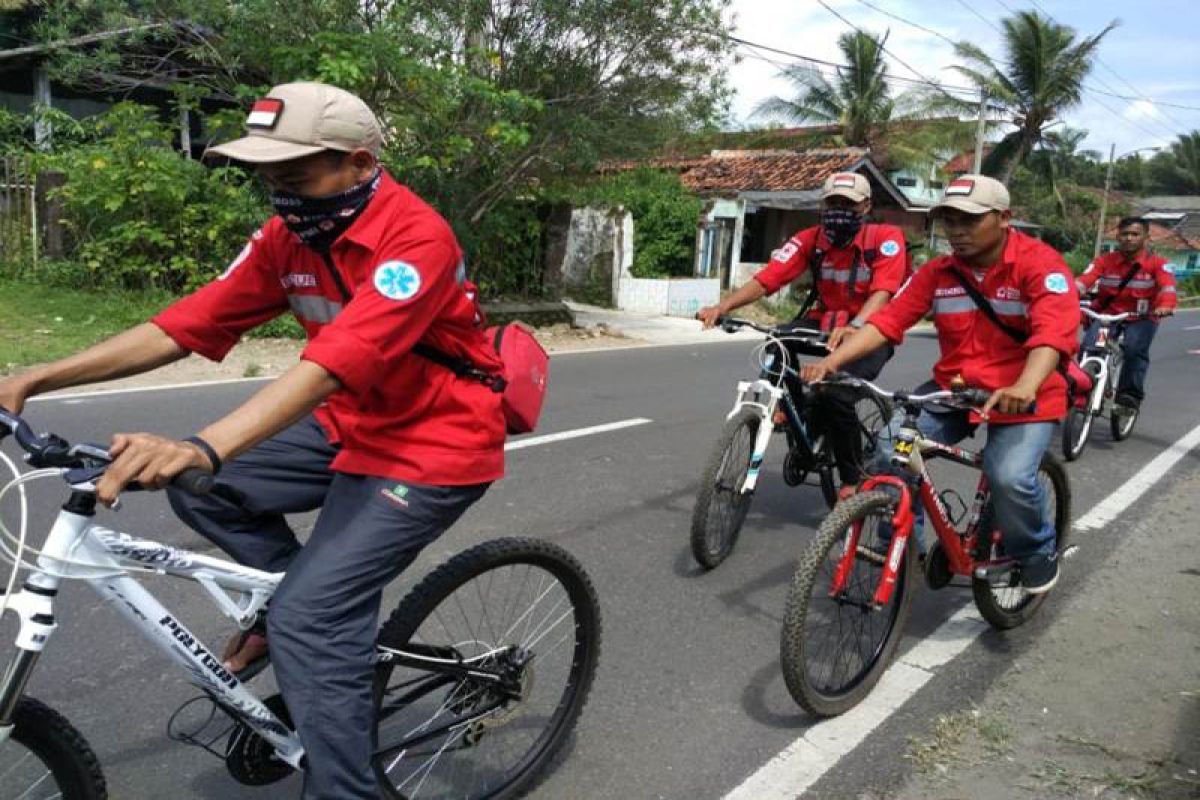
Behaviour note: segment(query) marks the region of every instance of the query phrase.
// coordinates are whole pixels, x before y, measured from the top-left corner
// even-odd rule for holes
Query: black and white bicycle
[[[825,333],[790,323],[767,327],[745,319],[720,317],[720,327],[730,333],[747,326],[768,336],[754,353],[761,372],[756,380],[738,382],[736,399],[704,469],[691,523],[691,549],[698,564],[712,570],[732,553],[753,498],[773,431],[783,430],[788,447],[781,471],[786,484],[793,487],[803,485],[810,475],[816,475],[827,507],[831,508],[838,502],[834,476],[836,462],[826,432],[813,414],[817,399],[816,389],[801,382],[796,368],[797,355],[827,355]],[[871,463],[879,432],[889,423],[891,411],[886,402],[867,392],[855,392],[855,403],[862,444],[864,465]],[[782,412],[782,420],[776,425],[776,411]]]
[[[1068,414],[1062,424],[1062,443],[1064,458],[1068,461],[1076,460],[1083,452],[1089,439],[1094,421],[1105,414],[1109,417],[1112,437],[1117,441],[1125,440],[1132,432],[1138,416],[1138,409],[1119,406],[1114,402],[1115,388],[1118,384],[1123,361],[1121,345],[1123,330],[1122,323],[1130,316],[1128,312],[1111,315],[1096,312],[1086,306],[1081,306],[1080,312],[1097,323],[1096,337],[1091,346],[1080,352],[1078,363],[1091,385],[1073,386],[1068,392]]]
[[[590,580],[574,557],[555,545],[533,539],[511,538],[486,542],[459,554],[421,580],[387,619],[379,632],[375,683],[377,707],[375,769],[388,795],[399,798],[511,798],[527,790],[563,743],[587,700],[601,644],[598,603]],[[133,576],[152,573],[197,581],[223,613],[247,629],[268,602],[284,574],[267,573],[106,528],[96,522],[94,484],[111,460],[104,448],[36,434],[21,417],[0,410],[0,435],[14,434],[33,469],[0,488],[0,500],[17,488],[25,511],[25,483],[42,478],[59,478],[69,486],[69,495],[39,550],[28,544],[25,514],[17,534],[0,524],[0,553],[15,565],[0,600],[0,614],[10,610],[20,619],[14,652],[0,681],[0,800],[95,800],[108,796],[99,761],[82,735],[59,713],[23,692],[57,624],[58,588],[64,579],[82,579],[119,610],[128,622],[183,670],[187,680],[199,688],[209,713],[187,714],[199,724],[172,719],[167,732],[175,739],[200,745],[222,758],[235,779],[250,786],[271,783],[304,766],[304,751],[280,695],[261,700]],[[228,491],[206,473],[190,469],[175,484],[195,493]],[[21,568],[28,571],[20,591],[14,591]]]

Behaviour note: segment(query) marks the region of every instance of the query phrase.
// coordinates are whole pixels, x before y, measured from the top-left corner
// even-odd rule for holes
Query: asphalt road
[[[545,538],[568,548],[586,565],[601,598],[605,629],[601,663],[592,696],[566,754],[534,795],[539,798],[717,798],[732,790],[814,724],[786,694],[777,662],[781,612],[793,565],[826,511],[816,486],[788,489],[778,474],[783,449],[775,442],[737,550],[721,568],[704,574],[692,563],[688,543],[689,523],[701,468],[734,397],[734,382],[754,374],[747,342],[564,355],[556,357],[542,435],[645,416],[653,423],[510,452],[508,475],[451,531],[428,550],[388,596],[393,599],[433,564],[483,539],[512,534]],[[56,609],[61,626],[31,681],[30,692],[68,716],[98,751],[114,798],[252,798],[297,796],[298,779],[261,789],[238,786],[214,757],[165,738],[167,717],[195,692],[159,653],[145,646],[85,585],[66,588]],[[888,787],[904,777],[904,740],[937,711],[981,694],[991,676],[1036,644],[1040,634],[1055,623],[1057,598],[1072,593],[1107,556],[1123,528],[1122,519],[1078,539],[1081,549],[1043,613],[1029,625],[1005,635],[986,633],[822,779],[807,796],[846,798],[867,787]],[[1077,517],[1198,423],[1200,344],[1200,315],[1184,314],[1164,327],[1155,346],[1149,398],[1132,439],[1116,445],[1099,425],[1087,454],[1070,468]],[[76,440],[103,441],[114,430],[151,430],[185,436],[245,398],[254,383],[37,402],[26,413],[37,425]],[[205,544],[175,521],[162,496],[129,496],[123,510],[104,521],[112,527],[208,553]],[[150,590],[214,648],[231,629],[195,585],[160,578],[150,580]],[[925,379],[937,345],[928,335],[915,335],[886,368],[880,381],[895,388],[913,386]],[[920,640],[969,599],[969,591],[918,592],[904,647]],[[1194,452],[1139,502],[1152,504],[1181,474],[1198,469]],[[34,530],[44,529],[60,495],[46,484],[33,494],[42,501]],[[12,619],[0,623],[0,641],[11,641]]]

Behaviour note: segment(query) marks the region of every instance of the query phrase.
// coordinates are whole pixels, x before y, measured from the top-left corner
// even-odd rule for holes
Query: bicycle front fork
[[[912,509],[912,497],[909,485],[902,477],[891,475],[880,475],[869,478],[861,487],[860,492],[867,492],[885,485],[895,488],[900,494],[891,520],[892,535],[882,574],[872,602],[876,608],[882,608],[889,602],[894,592],[902,559],[913,530],[914,516]],[[858,553],[862,524],[861,519],[852,525],[840,560],[834,574],[830,594],[836,596],[845,590]]]
[[[19,629],[15,643],[17,651],[9,663],[0,682],[0,743],[4,742],[11,732],[13,715],[38,659],[48,640],[57,626],[53,612],[53,600],[57,593],[58,579],[36,573],[29,578],[20,592],[8,598],[7,609],[17,614],[19,621]]]

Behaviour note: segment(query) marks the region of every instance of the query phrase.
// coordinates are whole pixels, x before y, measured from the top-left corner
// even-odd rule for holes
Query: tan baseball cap
[[[246,120],[247,135],[239,139],[210,148],[206,152],[249,163],[275,163],[303,157],[326,150],[351,151],[362,148],[378,156],[382,141],[382,134],[378,121],[368,106],[358,97],[337,87],[315,82],[299,82],[275,86],[265,97],[255,102]]]
[[[871,198],[872,193],[869,181],[862,175],[856,173],[840,172],[830,176],[825,180],[822,191],[821,199],[825,199],[831,196],[845,196],[855,202],[861,202]]]
[[[931,210],[932,214],[943,208],[952,208],[971,214],[982,214],[992,211],[1002,211],[1010,209],[1010,195],[1004,184],[993,178],[981,175],[966,174],[952,180],[947,186],[940,201]]]

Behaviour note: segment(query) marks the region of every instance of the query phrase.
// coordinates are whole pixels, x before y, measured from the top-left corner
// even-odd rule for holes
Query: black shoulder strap
[[[808,259],[808,271],[811,275],[811,285],[807,295],[793,321],[798,321],[804,318],[819,298],[818,287],[819,273],[825,253],[824,249],[815,245]]]
[[[964,289],[977,307],[981,311],[1001,330],[1018,343],[1024,344],[1029,337],[1027,333],[1023,332],[1001,320],[992,306],[975,286],[973,282],[956,269],[950,267],[949,272]]]
[[[1103,312],[1120,294],[1126,287],[1133,278],[1136,273],[1141,269],[1141,264],[1135,261],[1123,277],[1114,293],[1105,297],[1102,302],[1098,303],[1096,307],[1096,312]]]

